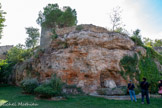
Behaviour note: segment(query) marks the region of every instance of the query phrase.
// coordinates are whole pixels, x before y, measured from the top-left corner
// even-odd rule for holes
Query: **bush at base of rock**
[[[34,94],[34,89],[39,86],[39,83],[37,79],[36,78],[33,78],[29,79],[25,79],[21,81],[20,85],[24,91],[24,92],[32,94],[33,92]]]
[[[59,78],[55,75],[53,75],[50,80],[48,80],[44,81],[41,85],[34,90],[34,91],[36,94],[37,95],[44,98],[49,98],[55,96],[61,96],[62,94],[62,88],[63,84],[60,78]]]
[[[53,90],[54,89],[49,86],[46,86],[42,85],[38,87],[34,90],[37,95],[42,98],[51,98],[51,97],[56,95],[57,93],[57,92]]]

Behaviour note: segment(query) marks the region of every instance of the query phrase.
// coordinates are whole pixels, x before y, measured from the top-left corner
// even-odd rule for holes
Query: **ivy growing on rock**
[[[156,60],[160,62],[161,65],[162,63],[162,56],[154,51],[153,49],[149,47],[145,47],[145,48],[147,52],[146,57],[141,56],[141,55],[139,52],[140,59],[138,60],[137,54],[134,54],[133,58],[132,56],[124,56],[123,59],[120,60],[120,64],[122,68],[123,67],[122,71],[119,73],[121,74],[123,78],[127,80],[127,76],[131,77],[130,78],[130,79],[134,78],[139,81],[142,81],[142,78],[145,77],[146,77],[148,82],[149,82],[150,86],[149,89],[151,93],[157,93],[158,89],[158,82],[162,77],[161,72],[159,72],[159,71],[156,64],[154,60]]]
[[[142,81],[142,78],[145,77],[146,77],[148,82],[149,82],[150,86],[149,89],[151,93],[157,93],[158,89],[158,82],[162,76],[161,76],[156,64],[154,61],[154,59],[158,58],[161,59],[161,57],[159,56],[157,56],[156,52],[152,49],[148,47],[145,47],[147,51],[147,56],[140,59],[139,62],[139,68],[141,72],[140,75],[140,81]],[[160,62],[162,62],[161,60]]]
[[[140,74],[139,73],[136,66],[137,66],[138,62],[138,59],[137,54],[134,54],[133,58],[132,56],[124,56],[123,59],[120,60],[120,64],[124,69],[120,72],[124,79],[127,79],[127,75],[128,77],[129,75],[132,80],[135,76],[139,76],[136,74]]]

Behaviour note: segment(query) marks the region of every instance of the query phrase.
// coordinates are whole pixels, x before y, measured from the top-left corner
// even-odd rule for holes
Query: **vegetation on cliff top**
[[[71,7],[65,6],[64,5],[63,10],[60,9],[58,4],[49,4],[44,8],[44,12],[39,11],[41,12],[39,12],[39,16],[37,20],[37,23],[41,25],[42,27],[55,28],[57,27],[60,28],[73,26],[77,24],[77,14],[75,10],[76,9],[71,9]]]

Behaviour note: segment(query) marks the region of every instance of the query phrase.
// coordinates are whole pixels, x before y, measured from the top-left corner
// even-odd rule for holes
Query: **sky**
[[[52,3],[57,3],[61,7],[65,6],[69,6],[73,9],[76,9],[77,13],[78,24],[95,24],[93,25],[109,28],[113,27],[112,26],[110,21],[110,17],[109,17],[111,12],[114,7],[120,6],[122,10],[122,21],[125,26],[125,30],[126,28],[131,34],[135,29],[140,29],[142,37],[147,37],[153,39],[162,39],[162,0],[1,0],[0,2],[2,5],[2,10],[3,10],[8,13],[5,16],[6,20],[5,23],[6,27],[3,30],[3,36],[1,40],[0,41],[0,46],[5,45],[16,45],[20,43],[25,45],[25,41],[27,37],[27,36],[25,28],[28,27],[35,27],[40,29],[41,30],[40,26],[36,23],[36,19],[38,18],[38,14],[40,10],[43,10],[43,7],[47,6],[47,4]]]

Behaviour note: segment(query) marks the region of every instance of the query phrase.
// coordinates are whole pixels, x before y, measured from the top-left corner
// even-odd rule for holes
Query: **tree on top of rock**
[[[110,14],[110,18],[112,25],[112,31],[114,31],[119,28],[121,28],[122,23],[121,20],[121,12],[122,12],[120,7],[118,6],[114,8],[113,8],[112,12]]]
[[[63,7],[62,11],[61,9],[60,9],[58,4],[49,4],[44,8],[44,12],[40,11],[39,14],[37,21],[37,23],[44,27],[52,28],[56,28],[56,27],[60,28],[73,26],[77,24],[77,15],[75,9],[71,9],[70,7]]]
[[[0,39],[2,36],[2,31],[4,26],[3,22],[4,24],[5,19],[3,15],[6,14],[2,9],[1,11],[1,3],[0,6]]]

